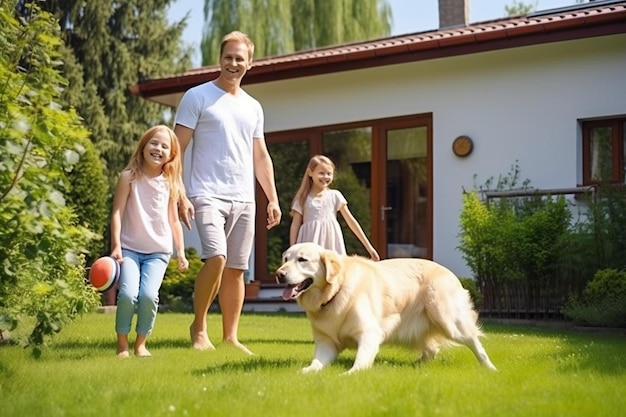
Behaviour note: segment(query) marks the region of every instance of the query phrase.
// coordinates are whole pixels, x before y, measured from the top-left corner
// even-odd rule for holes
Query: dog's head
[[[297,298],[306,292],[314,289],[318,289],[322,298],[327,298],[330,289],[337,279],[340,260],[338,256],[335,252],[327,250],[317,244],[311,243],[300,243],[292,246],[285,251],[282,256],[282,264],[275,273],[276,279],[278,283],[288,285],[283,293],[283,299],[287,300]],[[320,302],[325,302],[321,298]]]

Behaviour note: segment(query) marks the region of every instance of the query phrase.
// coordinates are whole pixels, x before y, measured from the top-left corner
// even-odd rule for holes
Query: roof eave
[[[607,13],[593,13],[589,11],[531,19],[522,18],[504,22],[495,22],[451,30],[430,32],[323,49],[319,51],[302,52],[284,56],[263,58],[253,63],[244,80],[246,84],[253,84],[397,64],[532,45],[626,33],[626,6]],[[190,88],[215,78],[219,73],[219,66],[197,68],[184,74],[165,78],[145,81],[130,87],[130,93],[169,105],[174,105],[162,97],[186,91]]]

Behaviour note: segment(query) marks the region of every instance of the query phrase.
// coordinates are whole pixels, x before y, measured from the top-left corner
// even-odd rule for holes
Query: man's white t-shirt
[[[198,197],[217,198],[232,201],[255,202],[255,184],[253,150],[253,139],[264,139],[264,115],[260,103],[241,89],[237,95],[233,95],[219,88],[211,81],[189,89],[183,96],[176,113],[175,123],[194,130],[192,141],[192,159],[190,169],[190,179],[187,189],[188,197]]]

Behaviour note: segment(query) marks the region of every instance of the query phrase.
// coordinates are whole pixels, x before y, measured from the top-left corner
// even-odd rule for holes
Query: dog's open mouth
[[[290,285],[283,290],[282,297],[284,300],[288,300],[296,298],[313,284],[313,278],[308,278],[298,284],[294,285]]]

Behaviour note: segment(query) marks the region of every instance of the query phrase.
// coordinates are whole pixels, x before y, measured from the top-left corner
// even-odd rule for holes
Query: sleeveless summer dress
[[[309,242],[313,242],[327,249],[332,250],[342,255],[346,254],[345,244],[340,224],[337,219],[337,213],[343,206],[347,204],[347,201],[340,191],[332,189],[326,189],[319,194],[314,196],[309,195],[306,199],[304,211],[298,200],[293,203],[292,210],[300,213],[303,217],[303,222],[299,230],[296,243]]]

